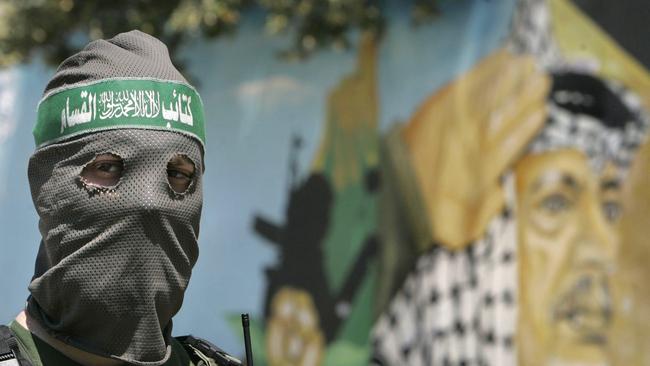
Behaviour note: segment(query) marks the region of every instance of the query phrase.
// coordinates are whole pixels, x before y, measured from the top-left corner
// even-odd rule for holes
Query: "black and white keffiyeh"
[[[604,80],[593,74],[582,71],[574,72],[565,69],[552,73],[553,85],[548,98],[547,105],[548,118],[544,128],[529,147],[529,153],[538,153],[565,148],[572,148],[583,152],[589,159],[592,169],[596,172],[600,172],[607,162],[612,162],[622,169],[618,171],[624,175],[631,163],[635,152],[645,139],[649,121],[638,95],[614,81]]]
[[[514,340],[516,325],[517,273],[516,264],[516,231],[513,178],[511,174],[504,180],[507,202],[501,214],[492,220],[483,238],[461,251],[453,251],[436,245],[427,253],[419,257],[414,270],[410,274],[384,314],[380,317],[372,333],[373,345],[373,363],[381,365],[408,365],[412,366],[429,365],[513,365],[516,359]]]

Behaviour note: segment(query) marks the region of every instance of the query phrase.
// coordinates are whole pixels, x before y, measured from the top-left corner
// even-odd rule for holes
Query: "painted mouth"
[[[612,313],[611,298],[607,281],[603,278],[597,279],[590,275],[586,275],[579,278],[560,298],[560,300],[554,308],[553,315],[554,320],[565,324],[578,335],[582,341],[586,343],[603,345],[607,341],[606,333],[611,323]]]

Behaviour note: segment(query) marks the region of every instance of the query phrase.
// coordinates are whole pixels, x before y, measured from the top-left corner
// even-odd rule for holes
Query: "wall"
[[[389,27],[382,38],[353,33],[354,48],[344,51],[326,51],[298,64],[280,60],[276,53],[291,43],[289,38],[263,36],[259,15],[248,17],[235,37],[209,42],[196,40],[181,50],[204,101],[208,118],[204,204],[200,242],[201,252],[182,310],[175,318],[175,334],[191,333],[207,338],[232,353],[243,354],[239,313],[251,312],[256,362],[273,365],[366,365],[370,358],[385,364],[525,364],[622,362],[629,364],[650,364],[638,348],[650,328],[644,306],[649,300],[635,295],[643,292],[646,229],[642,223],[650,200],[643,183],[647,176],[646,107],[650,105],[650,77],[644,67],[577,8],[562,0],[520,2],[452,0],[441,2],[440,16],[429,24],[413,27],[406,8],[388,1]],[[26,177],[27,161],[33,150],[31,132],[40,92],[54,71],[36,62],[0,73],[0,233],[0,319],[12,319],[24,302],[40,237]],[[579,108],[559,97],[590,99],[593,108]]]

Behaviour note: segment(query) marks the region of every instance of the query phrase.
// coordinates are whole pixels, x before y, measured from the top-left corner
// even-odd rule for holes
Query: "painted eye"
[[[551,214],[558,214],[570,208],[572,204],[569,198],[562,194],[555,193],[548,196],[541,201],[540,207],[546,211]]]
[[[615,201],[608,201],[603,203],[602,207],[605,218],[610,222],[616,222],[621,215],[622,211],[622,208],[620,203]]]
[[[173,157],[168,163],[167,168],[167,175],[169,184],[173,191],[177,193],[185,193],[190,186],[195,176],[195,166],[191,159],[185,155],[179,154]]]

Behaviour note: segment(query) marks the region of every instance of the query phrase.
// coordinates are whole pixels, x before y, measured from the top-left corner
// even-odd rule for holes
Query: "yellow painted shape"
[[[450,248],[460,249],[481,237],[490,219],[502,209],[504,201],[500,186],[499,179],[519,156],[543,125],[546,115],[545,102],[550,83],[549,78],[536,67],[534,59],[529,56],[516,56],[505,50],[501,49],[488,56],[468,72],[430,96],[423,102],[405,127],[402,134],[414,172],[414,176],[424,201],[426,215],[433,240]]]
[[[313,171],[327,171],[331,172],[333,182],[337,191],[360,182],[367,167],[373,167],[378,164],[377,137],[378,104],[376,71],[377,67],[377,39],[372,33],[364,33],[360,38],[357,65],[354,71],[342,79],[338,85],[330,91],[327,101],[326,121],[324,128],[322,140],[312,166]]]

